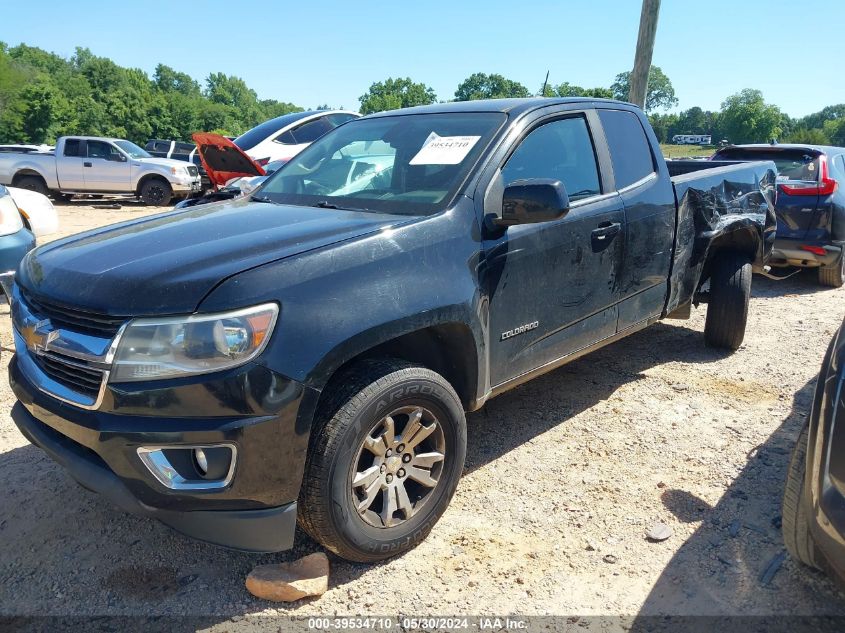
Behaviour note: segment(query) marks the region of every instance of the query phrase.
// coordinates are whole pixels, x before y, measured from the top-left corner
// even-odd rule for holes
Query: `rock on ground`
[[[323,595],[328,588],[329,562],[327,556],[321,551],[291,562],[277,564],[259,565],[251,571],[246,580],[246,587],[255,597],[278,602],[292,602],[306,597]]]

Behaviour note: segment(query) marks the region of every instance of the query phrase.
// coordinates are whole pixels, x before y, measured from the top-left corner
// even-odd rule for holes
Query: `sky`
[[[441,101],[453,98],[457,84],[474,72],[499,73],[538,93],[548,69],[550,85],[566,81],[584,87],[609,86],[617,74],[633,67],[641,0],[542,1],[484,0],[364,2],[328,0],[295,3],[270,0],[255,3],[212,0],[73,1],[39,0],[36,11],[22,10],[20,0],[1,0],[0,7],[8,5],[0,25],[0,40],[12,46],[22,42],[68,57],[80,45],[123,66],[152,71],[159,62],[188,73],[201,82],[213,71],[239,76],[263,98],[271,98],[311,108],[321,104],[355,110],[371,83],[391,77],[410,77],[433,88]],[[845,1],[821,0],[812,3],[778,0],[662,0],[653,60],[671,79],[682,110],[696,105],[715,111],[726,97],[747,87],[762,90],[764,98],[795,118],[845,101],[845,81],[839,71],[845,52]]]

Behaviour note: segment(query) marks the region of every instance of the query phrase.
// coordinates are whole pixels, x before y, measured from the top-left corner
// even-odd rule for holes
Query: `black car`
[[[794,558],[809,566],[830,571],[839,579],[845,581],[845,457],[845,404],[842,400],[841,388],[845,377],[845,322],[831,341],[823,362],[817,381],[810,417],[800,434],[789,464],[782,511],[782,529],[786,548]]]
[[[717,151],[711,160],[726,161],[772,160],[778,167],[777,236],[769,265],[775,267],[791,266],[818,269],[819,284],[840,288],[845,282],[845,258],[842,253],[845,242],[845,192],[841,186],[845,181],[845,148],[824,146],[791,144],[729,146]]]
[[[17,399],[11,415],[23,434],[69,470],[82,484],[132,512],[151,516],[199,539],[252,551],[278,551],[292,547],[296,524],[332,551],[352,561],[375,561],[402,553],[424,539],[447,507],[463,470],[467,437],[465,413],[532,378],[666,318],[688,318],[693,305],[708,303],[704,341],[734,351],[744,341],[752,271],[764,266],[773,242],[775,167],[771,161],[717,166],[705,161],[665,161],[646,116],[634,106],[610,100],[565,98],[471,101],[384,112],[343,123],[294,156],[251,195],[107,227],[47,244],[28,256],[17,270],[12,302],[16,354],[9,364],[10,383]]]

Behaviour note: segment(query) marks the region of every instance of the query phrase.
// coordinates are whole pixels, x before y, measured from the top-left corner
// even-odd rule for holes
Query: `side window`
[[[654,161],[648,140],[638,117],[633,112],[618,110],[599,110],[598,114],[605,132],[612,160],[616,188],[621,189],[637,182],[655,171]]]
[[[331,122],[334,127],[336,127],[352,119],[357,118],[355,115],[346,113],[342,113],[338,114],[333,114],[326,117]]]
[[[65,141],[64,150],[64,156],[71,157],[80,157],[80,139],[69,139]]]
[[[324,117],[320,118],[306,123],[291,131],[297,144],[311,143],[335,127]]]
[[[275,138],[274,141],[284,144],[289,145],[295,145],[296,141],[291,131],[289,130],[284,132]]]
[[[575,200],[600,193],[601,189],[595,152],[585,119],[581,117],[573,117],[547,123],[533,130],[522,141],[510,157],[502,170],[503,184],[506,186],[514,181],[529,178],[544,178],[560,180],[565,186],[570,199]]]
[[[96,158],[107,159],[111,153],[117,154],[117,150],[108,143],[100,141],[93,141],[89,140],[87,143],[87,158]]]

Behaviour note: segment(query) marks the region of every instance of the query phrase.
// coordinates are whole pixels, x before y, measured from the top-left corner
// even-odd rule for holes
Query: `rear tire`
[[[450,502],[463,469],[466,450],[466,424],[462,404],[450,384],[437,373],[402,360],[363,360],[330,385],[326,400],[320,405],[312,431],[298,507],[300,526],[313,538],[340,557],[356,562],[375,562],[406,552],[425,539]]]
[[[845,282],[845,255],[841,255],[837,262],[829,266],[823,266],[818,269],[818,282],[823,286],[837,288],[842,287]]]
[[[159,178],[151,178],[144,183],[140,191],[140,197],[145,204],[151,206],[164,206],[168,205],[173,196],[172,188],[166,180]]]
[[[710,279],[710,293],[704,333],[706,343],[711,346],[733,350],[738,349],[743,342],[746,326],[751,287],[752,268],[747,255],[731,252],[726,252],[715,255]]]
[[[816,553],[815,543],[809,528],[809,519],[804,498],[804,487],[806,472],[806,457],[809,425],[805,425],[793,450],[787,473],[787,478],[782,507],[782,532],[785,545],[791,556],[805,565],[818,569],[820,565]]]
[[[42,195],[49,196],[50,192],[44,180],[39,176],[23,176],[16,181],[13,186],[18,188],[27,190],[42,194]]]

